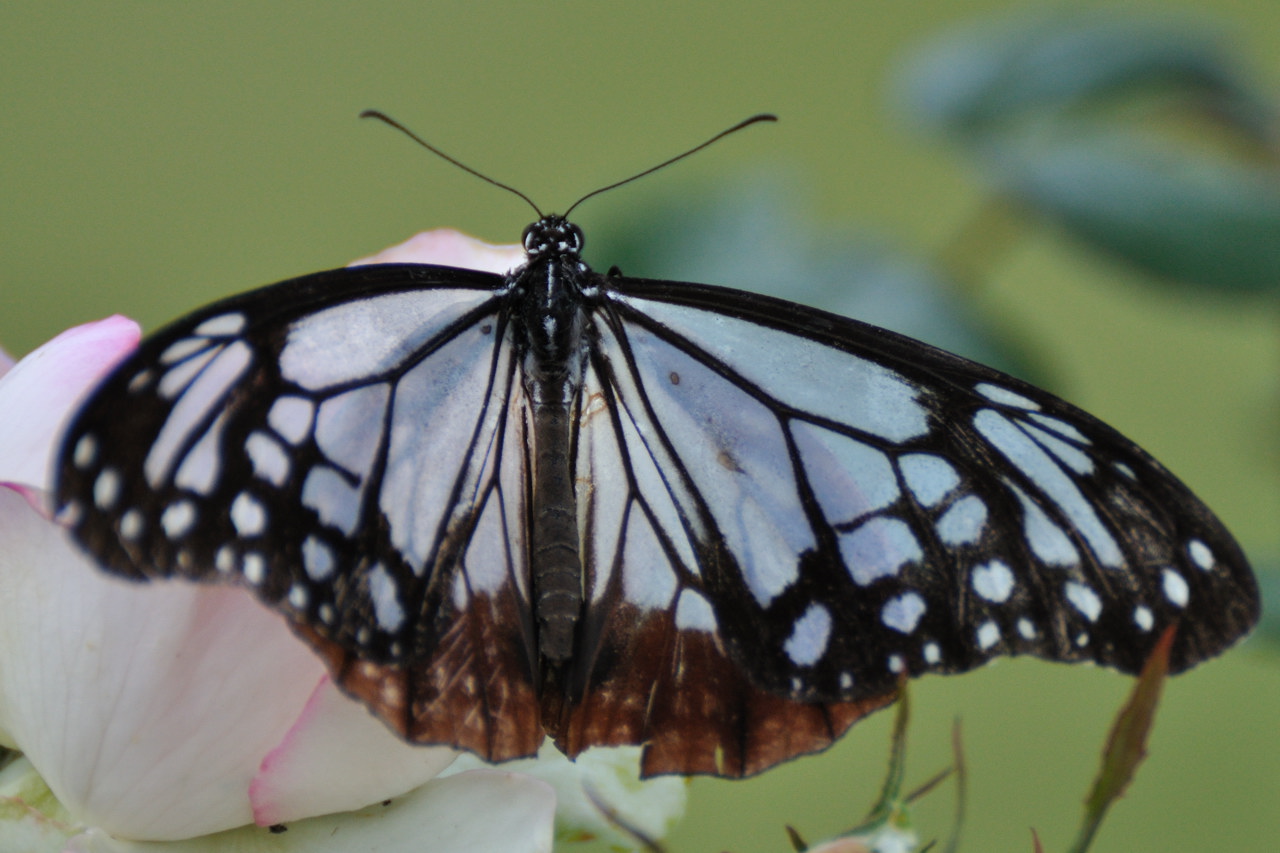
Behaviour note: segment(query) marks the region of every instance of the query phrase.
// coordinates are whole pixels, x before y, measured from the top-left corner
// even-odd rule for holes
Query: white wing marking
[[[174,483],[177,487],[187,489],[202,495],[211,494],[217,486],[221,467],[221,445],[227,417],[225,412],[220,415],[186,455],[175,473]]]
[[[318,390],[379,375],[393,369],[448,325],[494,297],[490,291],[466,289],[439,289],[430,291],[428,299],[420,292],[411,291],[366,298],[334,306],[305,316],[291,324],[279,361],[282,376],[309,390]]]
[[[470,483],[463,484],[458,506],[470,507],[491,446],[474,446],[478,437],[495,438],[498,419],[506,405],[490,398],[506,395],[505,375],[496,380],[502,389],[496,394],[489,375],[494,366],[494,337],[474,325],[441,347],[403,377],[396,386],[390,425],[391,435],[379,505],[390,527],[392,543],[418,573],[432,556],[443,525],[455,499],[455,488],[464,474],[470,474]],[[501,362],[509,358],[510,345],[503,342]]]
[[[210,414],[224,403],[225,394],[242,377],[252,364],[252,352],[245,343],[237,341],[223,348],[181,393],[180,397],[169,413],[146,457],[143,468],[148,484],[153,490],[160,491],[178,462],[178,456],[188,438]]]
[[[951,463],[937,455],[921,453],[912,453],[900,457],[899,464],[904,480],[915,498],[922,506],[931,507],[938,503],[961,482],[960,477]]]
[[[894,370],[834,347],[824,346],[783,331],[701,309],[613,294],[612,298],[631,305],[683,337],[695,341],[710,354],[730,365],[745,379],[762,388],[767,388],[781,404],[859,429],[888,440],[902,442],[928,433],[928,412],[917,399],[918,390]],[[865,400],[876,400],[876,406],[865,406]],[[840,388],[839,394],[830,393],[831,388]]]
[[[792,423],[791,431],[803,462],[807,478],[826,517],[833,523],[853,521],[868,513],[888,506],[901,495],[889,456],[860,441],[802,421]]]
[[[1103,525],[1094,508],[1085,498],[1076,484],[1049,455],[1010,419],[992,409],[981,409],[973,417],[974,427],[1045,495],[1057,505],[1084,538],[1100,563],[1111,568],[1121,568],[1125,564],[1124,555],[1115,539]]]
[[[780,423],[774,413],[737,386],[667,342],[635,326],[628,331],[638,374],[647,378],[644,391],[653,410],[661,415],[661,428],[704,499],[753,596],[763,606],[785,590],[798,576],[797,554],[816,546],[811,527],[795,497],[797,487]]]
[[[381,445],[380,437],[391,390],[388,382],[360,387],[328,399],[320,404],[315,421],[315,442],[327,459],[335,467],[356,475],[363,480],[367,475]]]

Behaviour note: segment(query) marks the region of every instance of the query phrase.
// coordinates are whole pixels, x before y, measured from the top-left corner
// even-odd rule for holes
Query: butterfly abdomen
[[[539,653],[544,660],[556,663],[567,661],[572,655],[583,601],[583,575],[575,484],[570,456],[572,408],[581,381],[580,302],[570,276],[581,266],[575,254],[562,255],[559,245],[551,245],[543,258],[531,252],[529,264],[514,273],[513,287],[522,301],[516,331],[522,351],[525,391],[531,403],[533,447],[528,456],[533,462],[530,501],[530,562],[533,601],[537,620]]]

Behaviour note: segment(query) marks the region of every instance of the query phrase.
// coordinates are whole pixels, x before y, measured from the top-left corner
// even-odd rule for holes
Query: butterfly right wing
[[[390,725],[415,740],[454,744],[497,759],[530,754],[541,740],[532,676],[535,667],[523,540],[523,399],[497,275],[438,267],[383,264],[316,274],[236,297],[185,318],[149,338],[89,398],[68,428],[59,464],[57,500],[75,538],[110,571],[135,580],[171,576],[244,585],[287,619],[326,658],[339,684],[366,701]],[[384,669],[387,677],[371,683],[372,671]]]

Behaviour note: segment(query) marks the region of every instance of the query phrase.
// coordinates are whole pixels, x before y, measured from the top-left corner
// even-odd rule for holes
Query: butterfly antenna
[[[491,178],[468,166],[429,143],[400,123],[380,111],[371,109],[360,112],[360,117],[377,119],[403,133],[429,151],[453,165],[474,176],[492,185],[510,192],[525,201],[535,212],[539,218],[543,218],[544,214],[530,198],[515,188]]]
[[[717,134],[704,142],[665,161],[629,177],[593,191],[583,196],[573,203],[563,214],[566,218],[578,205],[595,196],[629,183],[657,171],[700,151],[723,138],[752,125],[763,122],[778,122],[777,115],[763,113],[752,116]]]

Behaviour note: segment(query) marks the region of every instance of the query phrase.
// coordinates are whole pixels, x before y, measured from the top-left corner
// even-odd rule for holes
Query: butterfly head
[[[553,256],[569,256],[578,257],[581,252],[584,240],[581,230],[562,216],[555,214],[549,214],[531,224],[525,229],[522,241],[524,249],[530,261]]]

